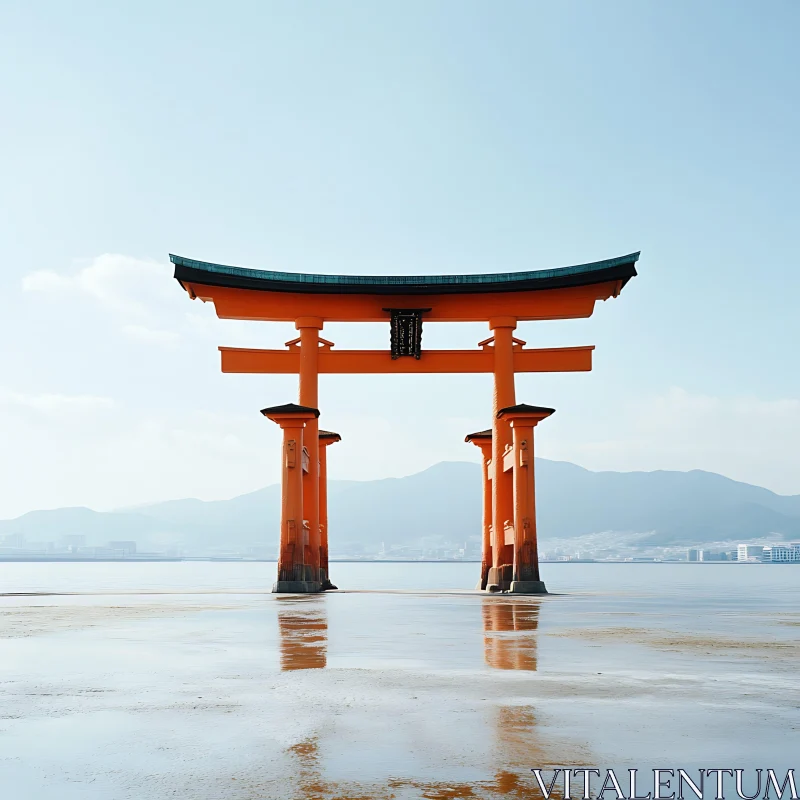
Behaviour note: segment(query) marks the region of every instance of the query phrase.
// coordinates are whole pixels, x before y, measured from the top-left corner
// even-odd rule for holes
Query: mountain
[[[639,544],[658,546],[770,538],[800,540],[800,495],[784,496],[710,472],[593,472],[570,463],[536,459],[538,528],[543,542],[604,532],[637,533]],[[228,500],[207,502],[194,499],[177,500],[102,514],[83,507],[31,512],[13,520],[0,521],[0,538],[22,536],[29,542],[59,541],[65,534],[84,534],[89,545],[104,545],[108,540],[136,539],[140,550],[180,549],[189,554],[244,552],[250,547],[271,555],[276,550],[280,508],[280,487],[275,485]],[[481,496],[480,466],[471,462],[443,462],[413,476],[370,481],[331,481],[329,487],[331,554],[374,552],[384,545],[418,545],[421,539],[461,543],[480,538]]]
[[[162,523],[153,524],[153,520],[143,515],[133,512],[119,512],[103,513],[80,507],[40,510],[30,512],[16,519],[0,521],[0,540],[4,537],[22,536],[26,542],[56,542],[65,536],[84,535],[89,543],[104,543],[110,539],[118,540],[137,539],[145,530],[156,536],[160,530],[168,530],[169,526]]]
[[[542,536],[571,537],[595,531],[653,532],[646,542],[653,544],[670,544],[753,539],[777,533],[789,538],[800,536],[800,495],[782,496],[763,488],[732,480],[718,474],[697,470],[686,472],[663,471],[643,472],[593,472],[569,463],[544,461],[537,464],[537,495],[538,523]]]

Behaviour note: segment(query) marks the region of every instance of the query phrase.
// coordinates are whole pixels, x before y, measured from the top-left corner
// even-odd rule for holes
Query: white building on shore
[[[763,558],[764,545],[757,545],[739,544],[737,550],[737,561],[741,562],[750,561],[761,561]]]
[[[766,545],[740,544],[737,548],[737,561],[742,562],[787,563],[800,563],[800,543]]]
[[[773,545],[764,547],[762,559],[765,563],[790,563],[795,562],[800,563],[800,543],[793,543],[788,545]]]

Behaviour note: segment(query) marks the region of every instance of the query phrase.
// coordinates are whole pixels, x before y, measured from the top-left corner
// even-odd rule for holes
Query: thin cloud
[[[55,293],[69,292],[91,298],[106,309],[129,318],[148,319],[162,310],[165,305],[177,307],[178,296],[174,288],[169,264],[135,258],[118,254],[103,254],[92,259],[88,264],[72,274],[62,274],[52,270],[40,270],[25,276],[22,281],[22,290],[28,292]]]
[[[0,406],[13,406],[31,409],[47,414],[94,411],[113,407],[113,400],[108,397],[89,395],[67,395],[54,393],[34,394],[27,394],[10,390],[0,389]]]
[[[604,419],[603,436],[574,440],[566,428],[560,438],[549,443],[545,456],[571,461],[595,470],[679,470],[704,469],[789,494],[800,491],[800,399],[765,399],[749,396],[730,397],[695,394],[678,387],[673,387],[662,394],[638,398]]]
[[[73,280],[69,278],[62,276],[51,270],[40,270],[25,276],[22,281],[22,285],[23,291],[32,292],[58,292],[70,289],[73,284]]]
[[[58,296],[69,296],[71,301],[83,300],[103,309],[124,337],[153,345],[174,346],[198,339],[210,340],[232,346],[282,346],[284,341],[295,336],[295,330],[286,324],[269,325],[269,330],[251,322],[217,319],[213,305],[196,301],[192,303],[174,279],[170,264],[118,254],[104,254],[94,258],[74,272],[64,273],[49,269],[37,270],[22,278],[21,288],[25,293]]]

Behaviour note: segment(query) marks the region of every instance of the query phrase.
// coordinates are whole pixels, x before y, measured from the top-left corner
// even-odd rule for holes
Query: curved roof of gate
[[[552,269],[504,273],[414,276],[372,276],[309,274],[249,269],[205,262],[170,254],[170,259],[175,266],[175,278],[183,284],[190,283],[238,289],[319,294],[422,295],[525,291],[564,288],[616,281],[621,281],[621,286],[637,274],[635,264],[641,253],[636,253],[592,263]]]

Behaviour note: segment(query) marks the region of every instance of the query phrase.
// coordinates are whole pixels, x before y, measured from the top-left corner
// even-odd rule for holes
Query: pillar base
[[[486,589],[489,590],[489,586],[492,585],[500,586],[502,582],[502,571],[500,568],[490,567],[487,573],[487,584]]]
[[[317,593],[321,591],[321,584],[317,581],[283,581],[279,580],[274,583],[272,590],[273,593]]]
[[[487,591],[508,591],[513,579],[513,565],[509,564],[504,564],[499,567],[492,567],[488,569],[486,584]],[[497,586],[495,590],[489,589],[492,585]]]
[[[543,581],[539,580],[540,581],[513,581],[510,586],[509,593],[522,594],[548,594],[547,590]]]

